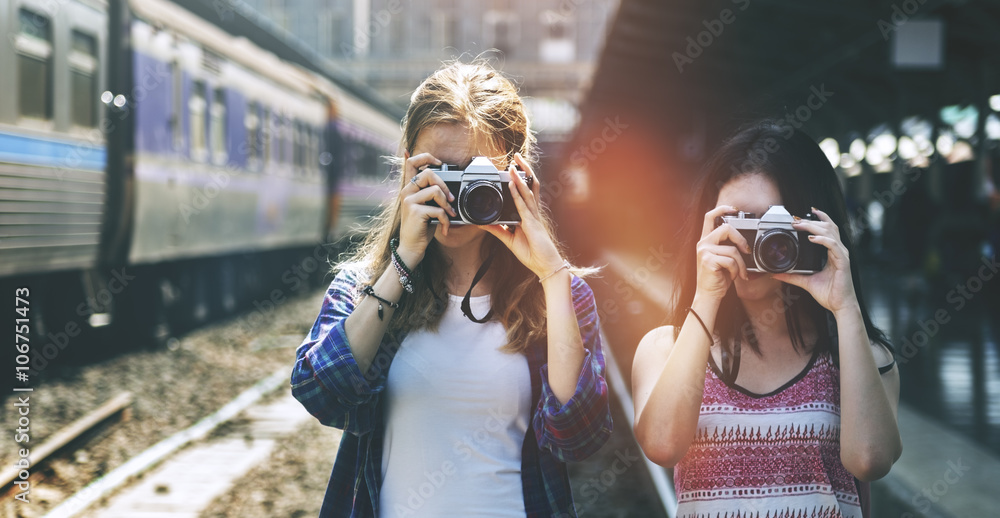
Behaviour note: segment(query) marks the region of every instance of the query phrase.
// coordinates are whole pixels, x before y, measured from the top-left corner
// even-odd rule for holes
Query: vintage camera
[[[463,170],[453,165],[443,164],[439,167],[432,166],[425,169],[435,172],[445,183],[455,199],[451,204],[458,217],[449,217],[451,225],[489,225],[494,224],[519,225],[521,220],[509,190],[510,173],[506,170],[498,170],[488,157],[475,157],[467,168]],[[531,186],[533,179],[518,169],[517,174]],[[432,200],[426,204],[436,206],[436,202]],[[436,224],[438,220],[432,219],[431,223]]]
[[[792,227],[793,217],[782,205],[773,205],[758,220],[754,214],[740,211],[736,215],[722,216],[722,221],[731,225],[746,239],[751,249],[751,254],[741,254],[749,272],[813,274],[822,270],[827,259],[827,249],[821,245],[813,243],[808,239],[809,232],[796,230]],[[804,219],[816,220],[815,216],[810,213]]]

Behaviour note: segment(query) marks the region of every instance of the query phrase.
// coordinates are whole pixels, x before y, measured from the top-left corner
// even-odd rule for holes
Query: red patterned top
[[[696,437],[687,453],[675,467],[674,478],[679,503],[677,518],[758,517],[862,518],[856,482],[840,461],[840,412],[839,370],[828,353],[815,354],[802,372],[782,387],[768,394],[759,395],[723,381],[713,362],[708,366]]]

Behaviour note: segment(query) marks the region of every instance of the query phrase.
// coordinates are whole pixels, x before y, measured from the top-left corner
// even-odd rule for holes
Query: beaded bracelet
[[[383,303],[388,305],[390,308],[395,309],[399,308],[399,304],[388,300],[376,294],[372,285],[364,285],[362,292],[367,296],[370,296],[374,298],[378,301],[378,316],[380,321],[383,321],[384,313]]]
[[[398,238],[394,238],[390,240],[390,247],[392,255],[392,263],[399,276],[399,282],[406,291],[408,293],[413,293],[414,289],[412,279],[416,276],[414,272],[407,267],[405,263],[399,255],[397,249],[399,242]]]

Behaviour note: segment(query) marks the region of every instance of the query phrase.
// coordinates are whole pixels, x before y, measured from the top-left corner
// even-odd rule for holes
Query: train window
[[[313,153],[311,157],[312,167],[317,175],[321,175],[322,171],[321,165],[325,165],[321,157],[325,151],[323,141],[323,130],[316,128],[313,134]]]
[[[96,80],[98,73],[97,44],[95,37],[79,31],[73,30],[72,35],[72,46],[68,58],[70,69],[72,96],[71,114],[73,124],[84,127],[95,127],[97,123],[97,87]]]
[[[183,116],[183,73],[178,61],[173,61],[170,66],[171,70],[172,86],[172,110],[170,120],[174,150],[178,151],[182,150],[184,145]]]
[[[206,113],[206,86],[204,82],[200,81],[196,81],[193,85],[192,92],[188,102],[190,129],[190,135],[191,157],[196,160],[203,161],[207,158]]]
[[[15,39],[15,48],[17,55],[20,116],[48,120],[52,118],[53,101],[52,96],[52,29],[50,19],[27,9],[19,9],[19,32]]]
[[[215,89],[210,112],[211,144],[213,161],[217,164],[223,164],[228,160],[227,145],[227,130],[225,94],[224,89]]]
[[[292,128],[293,152],[293,163],[296,171],[299,172],[302,165],[302,131],[300,123],[297,121],[292,121]]]
[[[72,124],[83,127],[97,127],[97,77],[98,73],[97,42],[94,36],[74,30],[72,34],[71,50],[68,57],[71,80],[71,108]]]
[[[272,161],[272,147],[273,121],[271,111],[267,109],[263,110],[262,125],[262,134],[261,138],[262,142],[262,151],[263,155],[262,162],[266,167]]]
[[[276,162],[280,164],[284,164],[288,162],[289,159],[287,147],[286,122],[283,117],[276,117],[275,126],[276,124],[277,144]]]
[[[247,136],[246,149],[247,167],[251,170],[259,170],[261,164],[262,154],[262,144],[260,132],[259,104],[254,101],[248,104],[245,120],[246,132]]]
[[[312,175],[318,175],[319,157],[320,152],[319,147],[319,131],[315,128],[310,128],[309,138],[310,136],[309,144],[309,148],[306,160],[306,164],[308,169]]]

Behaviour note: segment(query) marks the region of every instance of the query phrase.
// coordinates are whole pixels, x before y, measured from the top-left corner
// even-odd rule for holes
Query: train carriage
[[[197,0],[175,3],[164,0],[77,0],[55,3],[32,0],[0,0],[0,29],[13,36],[0,43],[0,67],[15,73],[0,76],[0,88],[12,94],[0,99],[0,287],[30,285],[36,293],[36,331],[41,336],[71,324],[86,331],[105,326],[120,331],[113,341],[164,341],[178,331],[267,298],[276,289],[288,296],[303,283],[281,284],[282,274],[307,257],[319,265],[326,243],[354,231],[388,197],[387,167],[380,157],[395,153],[399,140],[398,115],[352,85],[344,87],[305,59],[299,60],[287,38],[254,26],[255,35],[235,34],[191,11],[209,4]],[[76,346],[74,357],[93,352]]]

